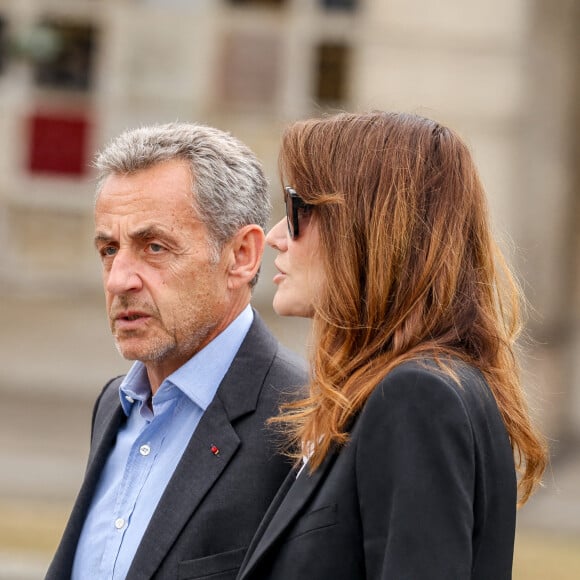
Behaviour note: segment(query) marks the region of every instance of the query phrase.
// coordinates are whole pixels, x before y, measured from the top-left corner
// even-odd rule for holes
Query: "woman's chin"
[[[295,317],[312,318],[314,313],[313,307],[309,304],[303,304],[293,301],[277,299],[275,295],[273,302],[273,310],[277,315],[287,317]]]
[[[286,304],[278,304],[274,299],[273,305],[273,309],[276,314],[280,316],[296,316],[296,315],[291,307]]]

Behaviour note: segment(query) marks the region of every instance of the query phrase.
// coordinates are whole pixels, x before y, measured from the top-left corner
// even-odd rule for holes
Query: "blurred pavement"
[[[35,307],[32,316],[22,317],[22,302],[3,299],[0,303],[0,319],[4,322],[0,334],[0,462],[0,580],[29,580],[42,578],[58,542],[82,478],[87,457],[92,405],[105,381],[127,367],[112,345],[98,296],[90,309],[70,297]],[[545,478],[545,485],[519,513],[514,580],[575,580],[580,577],[580,454],[577,447],[569,447],[567,455],[562,454],[554,460]],[[275,321],[272,328],[288,344],[292,343],[290,336],[284,336]],[[301,336],[304,345],[304,327],[295,327],[292,337]],[[37,328],[51,328],[51,335],[39,333]]]

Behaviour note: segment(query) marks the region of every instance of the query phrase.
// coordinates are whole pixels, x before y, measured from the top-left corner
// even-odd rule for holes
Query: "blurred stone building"
[[[425,114],[456,127],[472,146],[488,191],[496,229],[522,277],[531,305],[526,381],[542,421],[560,448],[580,437],[580,219],[579,117],[580,8],[575,0],[220,0],[0,0],[0,319],[0,398],[25,397],[25,408],[77,398],[91,402],[106,379],[128,367],[114,351],[108,332],[101,294],[100,267],[92,245],[93,176],[89,163],[96,149],[124,129],[146,123],[189,119],[226,129],[250,145],[266,165],[274,200],[280,197],[276,166],[280,129],[290,120],[336,110],[398,109]],[[271,254],[267,255],[255,303],[285,343],[304,353],[308,327],[305,321],[277,321],[271,310]],[[276,218],[283,209],[275,204]]]

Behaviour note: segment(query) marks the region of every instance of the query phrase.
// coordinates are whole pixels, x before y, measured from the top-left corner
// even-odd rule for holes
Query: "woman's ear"
[[[232,290],[237,289],[250,283],[256,275],[260,267],[265,246],[265,234],[261,227],[256,224],[250,224],[241,228],[230,243],[230,259],[228,271],[228,288]]]

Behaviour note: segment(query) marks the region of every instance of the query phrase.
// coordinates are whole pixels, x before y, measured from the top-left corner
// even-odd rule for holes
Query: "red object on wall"
[[[88,170],[86,157],[89,126],[88,120],[84,117],[37,113],[31,116],[29,123],[30,130],[29,153],[29,162],[28,167],[31,173],[47,173],[74,176],[84,175]]]

